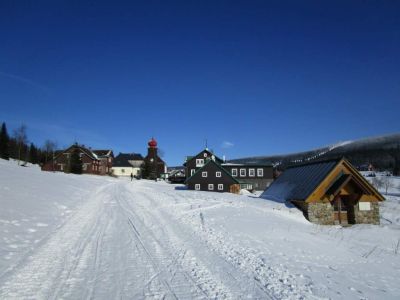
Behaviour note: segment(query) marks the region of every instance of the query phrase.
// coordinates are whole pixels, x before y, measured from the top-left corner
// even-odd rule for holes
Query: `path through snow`
[[[400,227],[396,222],[379,226],[359,225],[349,228],[316,226],[306,221],[298,210],[286,207],[282,204],[246,196],[190,191],[160,182],[84,178],[91,193],[81,191],[86,197],[79,203],[71,206],[56,227],[49,216],[34,220],[26,211],[20,218],[8,219],[3,214],[0,227],[3,232],[5,254],[20,249],[19,239],[43,232],[44,236],[28,247],[29,251],[15,252],[13,265],[6,269],[0,269],[0,299],[248,299],[292,299],[341,298],[364,299],[372,298],[397,299],[400,295],[400,256],[397,249]],[[23,229],[25,235],[11,241],[12,228]],[[59,175],[65,189],[67,180],[74,182],[75,177]],[[64,212],[63,201],[77,203],[66,199],[57,201],[56,211],[60,206]],[[399,207],[391,199],[391,211]],[[40,176],[58,176],[39,173]],[[23,219],[30,220],[25,227]]]

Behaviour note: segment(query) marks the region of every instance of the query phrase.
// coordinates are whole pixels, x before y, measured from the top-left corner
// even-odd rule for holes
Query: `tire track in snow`
[[[97,230],[96,228],[101,214],[102,204],[101,195],[112,183],[100,188],[70,218],[41,245],[24,263],[17,268],[6,278],[4,283],[0,288],[0,299],[55,299],[67,284],[72,283],[71,278],[71,274],[77,270],[78,265],[89,258],[91,241],[91,234]]]
[[[287,298],[300,299],[304,298],[303,294],[313,298],[310,282],[303,282],[305,278],[296,278],[296,276],[289,273],[284,266],[268,266],[267,262],[264,257],[257,253],[252,249],[233,244],[221,233],[219,233],[211,228],[204,228],[199,224],[198,213],[193,216],[188,215],[184,218],[171,214],[171,207],[168,203],[180,204],[176,200],[177,196],[176,193],[166,192],[162,192],[155,196],[149,194],[144,187],[144,193],[152,203],[149,207],[159,207],[161,212],[166,212],[168,216],[183,225],[202,240],[207,248],[221,259],[232,266],[233,270],[230,275],[234,281],[237,274],[242,273],[239,277],[240,281],[245,280],[250,284],[255,286],[255,291],[259,290],[258,297],[263,294],[262,298],[275,299]],[[181,200],[187,204],[187,198],[180,196]],[[211,206],[223,205],[213,203]],[[224,265],[220,260],[219,264]],[[200,197],[199,201],[204,200]],[[210,208],[206,205],[205,209]]]
[[[207,299],[211,298],[228,299],[233,298],[230,294],[222,288],[220,283],[216,283],[203,267],[202,269],[197,263],[194,257],[186,258],[187,250],[183,249],[179,249],[171,242],[169,234],[160,226],[155,223],[159,223],[156,215],[149,214],[143,207],[138,205],[140,201],[145,196],[140,193],[128,191],[124,186],[125,192],[125,196],[120,199],[121,208],[125,211],[132,224],[132,229],[139,238],[146,235],[146,239],[142,241],[144,246],[157,263],[158,272],[153,277],[149,283],[157,279],[165,280],[168,277],[167,283],[174,292],[176,297],[184,299],[191,298]],[[197,273],[202,275],[201,279],[205,282],[199,282],[199,278],[192,275]],[[188,294],[190,286],[198,291],[194,295],[192,290],[192,292]],[[132,201],[126,201],[133,197]],[[151,241],[154,245],[149,246]],[[157,237],[154,233],[158,231]],[[162,240],[158,239],[162,236]]]
[[[179,257],[175,258],[172,262],[164,266],[162,264],[166,261],[166,257],[171,255],[169,255],[162,253],[156,256],[152,252],[149,247],[143,239],[140,232],[135,225],[133,219],[137,222],[142,223],[137,215],[130,209],[125,206],[126,202],[121,198],[119,198],[119,204],[121,208],[124,212],[126,216],[133,233],[138,242],[142,247],[153,267],[156,272],[148,281],[143,288],[150,288],[150,294],[155,292],[151,290],[150,286],[153,281],[157,279],[167,290],[171,296],[175,299],[179,299],[173,288],[171,286],[171,279],[167,280],[165,276],[164,277],[160,276],[173,265],[178,264]],[[146,236],[150,235],[152,240],[156,243],[158,247],[163,248],[169,244],[160,242],[152,233],[147,231]],[[145,227],[145,224],[140,224],[142,228]],[[174,276],[178,270],[176,267],[175,270]],[[119,191],[117,194],[120,195]]]
[[[225,291],[227,286],[229,291],[225,296],[221,295],[216,296],[209,293],[209,297],[214,298],[241,298],[247,295],[260,299],[274,299],[270,292],[264,288],[251,276],[247,276],[240,270],[222,257],[207,247],[207,244],[199,243],[198,240],[193,239],[192,233],[186,234],[179,227],[174,230],[178,229],[179,237],[188,240],[192,249],[196,249],[194,256],[198,260],[201,256],[203,263],[210,260],[215,264],[207,266],[212,273],[206,276],[209,278],[218,277],[219,285],[224,286]],[[140,199],[145,199],[147,203],[134,202],[136,209],[140,208],[141,216],[145,211],[154,218],[157,218],[161,224],[161,229],[166,229],[170,228],[172,217],[164,217],[156,211],[162,211],[159,207],[169,206],[169,200],[173,203],[176,198],[170,199],[163,199],[160,194],[150,194],[147,187],[142,189],[135,186],[129,189],[140,195]],[[176,234],[166,233],[162,230],[163,234],[177,237]],[[168,222],[163,222],[164,219],[168,219]],[[247,286],[251,283],[251,287]],[[185,243],[184,247],[188,246]],[[216,269],[215,265],[219,266]]]

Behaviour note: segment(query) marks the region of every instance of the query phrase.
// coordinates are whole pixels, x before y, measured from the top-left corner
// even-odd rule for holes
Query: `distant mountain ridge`
[[[393,171],[393,173],[398,174],[400,166],[400,133],[396,133],[380,136],[367,138],[351,141],[340,142],[335,144],[307,151],[280,155],[264,156],[249,157],[230,160],[229,162],[240,163],[272,163],[277,169],[284,169],[288,166],[291,165],[319,160],[330,159],[342,157],[346,157],[352,163],[357,167],[361,169],[367,165],[371,164],[378,169],[384,169]]]

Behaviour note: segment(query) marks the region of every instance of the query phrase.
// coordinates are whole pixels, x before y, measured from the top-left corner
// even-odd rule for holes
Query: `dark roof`
[[[184,171],[185,169],[185,167],[181,166],[172,166],[170,167],[171,166],[167,167],[167,171],[170,172],[174,171],[175,170],[180,170]]]
[[[305,200],[317,187],[335,167],[340,160],[335,159],[335,160],[322,161],[292,166],[288,168],[265,190],[261,196],[263,198],[285,201],[292,200]]]
[[[237,166],[238,167],[242,166],[247,167],[270,167],[274,166],[270,163],[259,163],[251,162],[249,163],[222,163],[221,165],[225,167],[233,167]]]
[[[204,152],[207,152],[209,155],[214,156],[216,161],[223,162],[223,160],[217,156],[212,152],[206,148],[205,149],[201,151],[194,156],[187,156],[186,159],[185,163],[182,165],[186,166],[186,163],[190,161],[196,157],[200,154]]]
[[[93,151],[87,148],[82,145],[78,145],[77,142],[66,149],[58,152],[55,156],[55,158],[57,158],[63,154],[74,148],[77,149],[83,153],[84,153],[90,158],[93,160],[98,160],[98,159],[97,155],[93,153]]]
[[[143,161],[143,158],[141,154],[131,153],[133,154],[127,153],[120,153],[114,158],[113,165],[113,166],[118,167],[128,167],[133,166],[128,162],[131,161]]]
[[[114,155],[113,154],[112,150],[92,150],[92,153],[93,151],[96,155],[101,156],[107,156],[110,152],[110,155]]]

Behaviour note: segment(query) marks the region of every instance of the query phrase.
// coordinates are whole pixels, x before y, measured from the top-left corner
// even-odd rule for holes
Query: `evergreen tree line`
[[[33,143],[29,143],[27,135],[27,128],[24,124],[14,130],[11,136],[8,132],[7,127],[5,122],[3,122],[0,131],[0,158],[8,160],[10,159],[15,159],[23,164],[27,162],[35,164],[43,164],[52,159],[55,151],[56,151],[56,143],[49,140],[48,139],[45,143],[41,148],[37,146]]]

